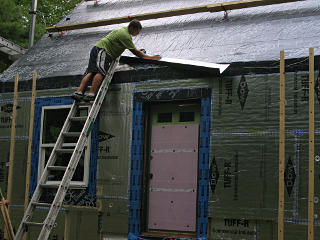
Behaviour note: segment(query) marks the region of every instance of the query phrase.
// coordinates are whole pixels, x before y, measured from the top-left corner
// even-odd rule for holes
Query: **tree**
[[[31,16],[30,16],[29,12],[32,6],[32,0],[1,0],[0,9],[0,36],[1,36],[25,48],[28,48],[28,43],[30,23]],[[45,32],[45,27],[48,26],[54,25],[60,21],[64,16],[78,4],[82,0],[38,0],[37,8],[37,12],[35,33],[35,37],[34,44],[42,37]],[[0,74],[7,67],[11,64],[9,60],[1,57],[0,60]]]
[[[23,47],[27,47],[28,32],[28,28],[27,24],[26,19],[22,17],[22,9],[18,6],[16,5],[14,1],[10,0],[1,0],[0,9],[0,36],[1,36]]]

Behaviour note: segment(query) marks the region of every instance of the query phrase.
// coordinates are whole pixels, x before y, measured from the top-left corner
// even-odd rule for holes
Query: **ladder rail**
[[[109,86],[111,82],[114,72],[119,60],[119,57],[117,60],[112,62],[110,66],[109,70],[100,87],[91,109],[90,110],[86,121],[80,135],[75,148],[71,157],[68,165],[53,202],[48,214],[44,222],[44,226],[41,230],[38,240],[46,239],[49,237],[51,230],[54,225],[58,212],[61,207],[66,193],[69,188],[71,181],[81,156],[84,149],[88,140],[88,137],[91,131],[101,106],[103,102]],[[70,122],[69,119],[68,117],[67,121]]]
[[[50,166],[54,164],[56,160],[56,155],[55,153],[56,149],[60,148],[63,142],[63,136],[62,132],[70,130],[71,124],[69,121],[65,121],[54,147],[51,153],[47,163],[37,184],[36,188],[30,201],[27,209],[20,224],[15,237],[15,240],[17,240],[21,239],[24,233],[23,228],[24,230],[24,223],[30,218],[32,218],[34,205],[32,203],[38,202],[40,198],[42,189],[41,190],[41,185],[45,183],[47,179],[48,175],[48,171],[47,166]],[[71,117],[76,111],[76,106],[74,102],[68,114],[67,118]]]
[[[64,175],[60,183],[53,201],[52,202],[46,217],[42,224],[42,228],[38,237],[38,240],[46,240],[49,236],[64,199],[66,193],[69,188],[72,179],[84,149],[88,140],[88,137],[91,131],[96,118],[103,102],[120,57],[111,63],[108,72],[103,81],[90,110],[77,142],[65,171]],[[14,239],[17,240],[21,240],[24,233],[25,225],[29,223],[38,202],[41,196],[43,186],[46,182],[48,177],[50,166],[54,166],[57,157],[56,157],[64,142],[64,133],[68,132],[70,128],[77,109],[81,105],[75,102],[74,102],[70,110],[66,120],[63,126],[53,149],[37,185],[36,189],[20,224],[16,235]]]

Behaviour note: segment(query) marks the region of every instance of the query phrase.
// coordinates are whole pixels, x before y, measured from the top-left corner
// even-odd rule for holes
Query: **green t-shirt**
[[[132,49],[136,48],[132,41],[132,38],[128,30],[128,27],[123,27],[113,31],[99,41],[96,45],[97,47],[105,49],[107,53],[113,60],[120,56],[124,51],[126,49]]]

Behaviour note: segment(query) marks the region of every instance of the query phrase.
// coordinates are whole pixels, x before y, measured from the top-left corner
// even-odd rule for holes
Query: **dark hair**
[[[139,20],[135,19],[130,22],[128,27],[130,28],[130,27],[134,29],[134,30],[138,30],[142,29],[142,26]]]

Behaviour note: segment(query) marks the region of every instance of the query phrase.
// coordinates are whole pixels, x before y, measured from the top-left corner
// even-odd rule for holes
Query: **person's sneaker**
[[[95,95],[91,93],[89,93],[87,94],[83,97],[83,100],[86,102],[94,101],[95,97]]]
[[[75,92],[70,96],[76,101],[82,101],[83,97],[84,99],[84,94],[83,94],[79,92]]]

